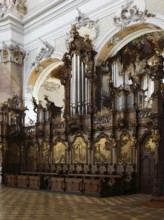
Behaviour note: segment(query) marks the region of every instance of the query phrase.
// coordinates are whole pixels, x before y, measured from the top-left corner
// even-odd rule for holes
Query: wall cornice
[[[39,17],[36,13],[34,17],[34,12],[40,10],[33,10],[30,15],[26,15],[23,20],[24,26],[24,32],[25,36],[24,41],[24,47],[29,51],[34,49],[38,47],[40,43],[37,36],[43,39],[53,41],[61,37],[64,37],[69,32],[71,24],[73,24],[78,14],[76,9],[79,8],[81,12],[86,14],[89,18],[99,20],[114,13],[120,6],[124,1],[122,0],[114,1],[116,0],[106,0],[96,1],[95,5],[93,5],[93,2],[88,0],[80,0],[76,1],[70,0],[71,1],[63,2],[55,7],[54,7],[52,2],[48,1],[44,2],[45,9],[43,14],[39,12]],[[34,19],[31,20],[32,16]],[[53,3],[56,4],[58,3]],[[91,6],[92,3],[92,8]],[[46,3],[47,2],[47,6]]]
[[[46,0],[44,1],[37,6],[35,7],[26,14],[23,19],[24,23],[30,22],[30,21],[35,19],[41,15],[45,13],[50,9],[55,8],[60,8],[62,3],[65,1],[63,0],[56,0],[54,1]]]
[[[75,0],[77,1],[71,0],[67,1],[61,0],[57,1],[54,2],[49,0],[49,1],[44,2],[33,10],[26,15],[25,15],[23,19],[24,27],[24,31],[26,34],[41,26],[46,24],[53,20],[53,21],[58,18],[65,15],[67,13],[72,10],[76,8],[82,3],[89,0]],[[61,20],[63,20],[62,18]]]

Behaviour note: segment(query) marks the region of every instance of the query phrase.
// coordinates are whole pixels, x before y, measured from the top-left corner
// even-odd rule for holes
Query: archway
[[[64,105],[64,86],[62,85],[58,76],[60,75],[60,71],[62,67],[63,63],[61,60],[54,58],[51,59],[42,61],[39,66],[41,68],[35,68],[30,75],[29,80],[28,78],[25,96],[25,103],[28,107],[29,111],[26,112],[26,118],[25,122],[27,126],[31,121],[35,122],[36,118],[36,114],[33,110],[32,97],[34,97],[37,101],[38,103],[40,100],[44,108],[46,103],[43,97],[48,96],[50,101],[54,102],[56,106],[63,107]]]
[[[133,40],[143,35],[155,32],[159,32],[164,30],[159,26],[156,24],[152,24],[148,23],[138,24],[139,23],[131,25],[125,29],[121,30],[117,28],[115,28],[107,34],[104,38],[98,45],[96,49],[98,51],[97,60],[98,63],[107,60],[108,58],[113,56],[127,44]]]

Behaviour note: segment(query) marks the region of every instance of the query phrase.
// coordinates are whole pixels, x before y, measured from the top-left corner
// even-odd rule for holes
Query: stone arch
[[[26,91],[24,91],[25,97],[25,105],[27,105],[29,110],[26,115],[26,124],[28,124],[28,118],[35,120],[36,120],[36,115],[33,111],[32,96],[33,98],[34,96],[37,101],[37,103],[40,99],[45,107],[46,103],[44,100],[44,95],[46,95],[51,99],[49,100],[56,103],[56,99],[58,96],[51,95],[53,94],[52,90],[54,89],[55,91],[55,86],[58,84],[63,95],[59,95],[63,97],[59,100],[60,104],[54,103],[58,106],[63,106],[64,92],[64,87],[61,85],[59,77],[57,75],[60,71],[63,65],[63,63],[60,59],[56,58],[51,58],[40,62],[40,63],[38,68],[34,68],[27,79],[26,80]]]
[[[161,22],[160,22],[158,18],[151,18],[151,22],[149,23],[141,23],[143,24],[136,23],[135,25],[135,23],[122,30],[118,28],[114,27],[113,29],[109,31],[103,39],[97,46],[96,50],[98,51],[97,58],[97,62],[105,61],[108,57],[112,57],[113,56],[123,47],[131,41],[138,37],[143,35],[146,34],[158,31],[162,31],[163,30],[163,26]]]
[[[63,62],[59,59],[55,58],[50,58],[52,59],[42,61],[40,64],[41,68],[35,68],[29,73],[27,78],[25,83],[24,83],[26,87],[26,90],[28,86],[37,87],[40,85],[41,81],[45,79],[51,72],[52,71],[58,67],[60,64],[61,66]],[[36,92],[37,89],[38,88],[34,88]]]

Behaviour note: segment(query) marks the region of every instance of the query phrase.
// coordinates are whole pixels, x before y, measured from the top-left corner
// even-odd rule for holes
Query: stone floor
[[[132,195],[119,196],[104,198],[98,198],[82,196],[63,194],[41,191],[37,191],[21,189],[11,188],[0,186],[0,220],[130,220],[148,220],[164,220],[164,208],[151,208],[144,206],[145,203],[151,199],[152,199],[151,195],[138,194]]]

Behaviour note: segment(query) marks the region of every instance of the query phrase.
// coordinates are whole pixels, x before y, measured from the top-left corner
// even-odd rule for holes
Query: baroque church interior
[[[142,193],[146,193],[158,196],[164,195],[164,73],[163,69],[164,55],[164,1],[156,0],[54,0],[29,0],[25,1],[11,0],[0,0],[0,7],[0,145],[1,183],[5,186],[27,189],[42,189],[52,192],[73,193],[81,195],[105,197],[119,195]]]

